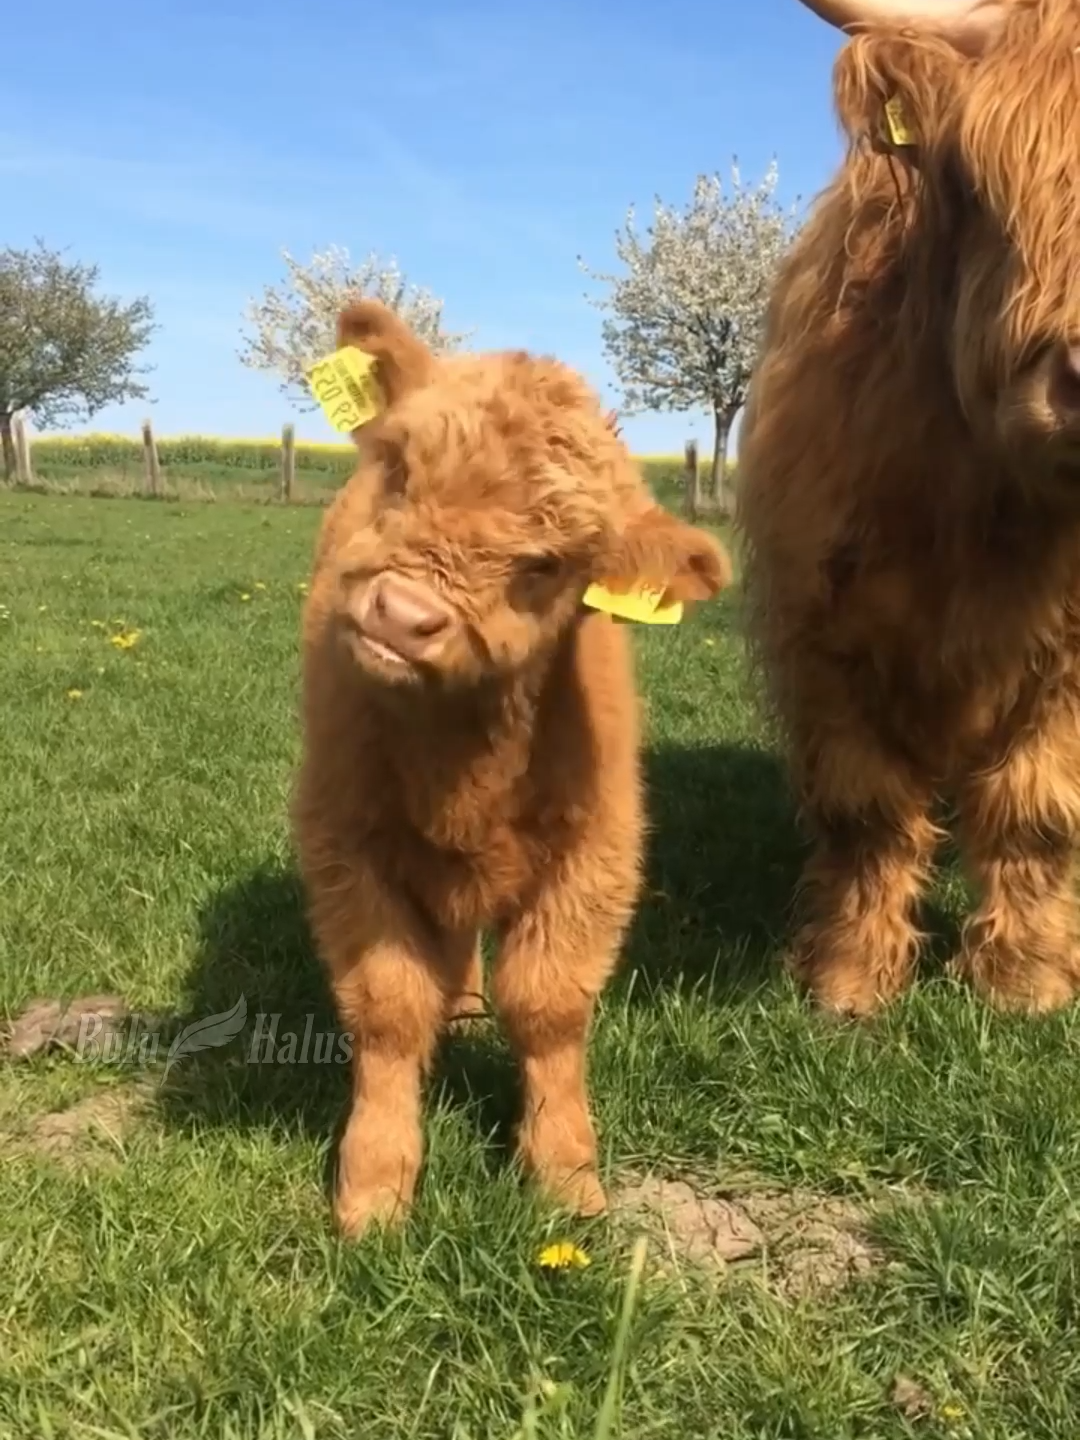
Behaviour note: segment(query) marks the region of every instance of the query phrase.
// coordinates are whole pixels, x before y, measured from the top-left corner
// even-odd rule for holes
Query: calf
[[[365,300],[341,314],[338,341],[372,355],[385,406],[375,420],[354,432],[360,465],[324,518],[303,625],[303,757],[295,802],[295,832],[313,932],[331,982],[340,1019],[355,1039],[352,1112],[339,1151],[335,1215],[348,1235],[405,1213],[422,1160],[421,1084],[442,1027],[482,995],[481,931],[495,934],[492,999],[524,1074],[524,1110],[517,1141],[524,1165],[549,1195],[583,1215],[605,1209],[586,1089],[586,1041],[595,1002],[612,970],[639,891],[643,823],[637,709],[627,632],[608,615],[582,606],[590,582],[625,591],[640,582],[664,593],[662,603],[708,599],[730,581],[728,557],[708,534],[683,524],[655,504],[592,392],[563,364],[519,352],[437,358],[389,309]]]
[[[919,940],[914,903],[923,894],[948,803],[978,895],[954,964],[995,1005],[1041,1011],[1067,1003],[1080,985],[1080,936],[1072,870],[1080,823],[1080,269],[1080,9],[1075,0],[1015,0],[978,58],[967,58],[943,40],[870,27],[839,54],[834,85],[851,149],[798,239],[778,281],[741,434],[738,518],[745,536],[751,632],[814,844],[801,889],[803,914],[790,959],[826,1008],[866,1014],[909,982]]]

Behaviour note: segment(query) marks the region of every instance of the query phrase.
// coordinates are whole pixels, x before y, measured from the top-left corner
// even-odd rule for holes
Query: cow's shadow
[[[647,1004],[666,987],[696,987],[721,1004],[760,986],[776,968],[772,958],[784,925],[801,852],[783,768],[767,750],[721,743],[699,748],[657,747],[646,755],[650,821],[646,887],[609,996],[632,1005]],[[238,1037],[186,1057],[172,1066],[159,1094],[163,1116],[176,1125],[265,1126],[326,1136],[342,1121],[349,1090],[348,1049],[329,1039],[338,1028],[328,988],[312,948],[299,877],[294,868],[265,866],[211,897],[199,918],[199,946],[186,986],[185,1013],[189,1022],[236,1012],[242,995],[246,1022]],[[433,1078],[436,1097],[472,1108],[481,1130],[504,1143],[518,1103],[516,1071],[494,1027],[486,1024],[468,1033],[457,1033],[442,1047]],[[325,1063],[310,1063],[318,1051]]]

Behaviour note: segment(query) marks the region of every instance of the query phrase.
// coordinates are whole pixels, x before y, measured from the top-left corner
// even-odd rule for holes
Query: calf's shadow
[[[673,987],[703,988],[714,1002],[724,1004],[760,987],[776,969],[773,956],[784,926],[802,852],[785,775],[778,759],[763,749],[724,745],[696,748],[655,747],[646,757],[650,820],[645,887],[620,967],[607,993],[632,1005],[647,1004],[660,990]],[[329,990],[313,949],[305,915],[302,887],[296,869],[267,866],[213,896],[199,917],[199,947],[186,987],[186,1020],[198,1021],[232,1012],[243,995],[247,1023],[237,1038],[187,1057],[171,1069],[159,1095],[162,1113],[177,1126],[267,1127],[328,1137],[344,1119],[351,1077],[346,1052],[338,1044],[328,1063],[284,1063],[289,1036],[296,1035],[291,1057],[311,1056],[321,1035],[324,1054],[337,1023]],[[517,1073],[505,1046],[485,1029],[454,1035],[442,1046],[433,1077],[432,1098],[472,1109],[478,1128],[503,1149],[518,1105]]]

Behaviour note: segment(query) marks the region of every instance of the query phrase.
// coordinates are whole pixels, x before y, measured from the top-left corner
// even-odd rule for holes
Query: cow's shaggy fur
[[[786,745],[814,847],[804,877],[792,964],[826,1008],[867,1013],[908,983],[919,939],[913,915],[951,801],[963,853],[979,892],[955,968],[1001,1007],[1048,1009],[1069,1001],[1080,983],[1080,940],[1071,873],[1080,817],[1080,7],[1072,0],[1015,0],[1002,33],[981,59],[965,60],[945,43],[905,33],[867,32],[842,50],[834,73],[838,111],[852,146],[794,246],[775,290],[740,445],[739,522],[745,539],[752,646]],[[885,101],[900,96],[918,144],[898,154],[879,141]]]
[[[730,580],[727,556],[712,538],[657,507],[592,391],[556,361],[515,352],[437,359],[387,309],[364,301],[343,314],[338,339],[374,354],[387,406],[377,419],[356,433],[360,466],[325,516],[304,623],[304,753],[295,806],[295,831],[314,931],[344,1025],[354,1036],[354,1101],[339,1155],[336,1216],[346,1233],[404,1213],[421,1165],[420,1085],[445,1022],[473,1010],[484,988],[479,943],[485,929],[498,939],[491,996],[524,1072],[521,1157],[546,1192],[585,1214],[605,1208],[586,1090],[586,1039],[595,1002],[611,971],[638,894],[643,826],[636,701],[626,630],[607,616],[582,607],[583,592],[594,578],[624,589],[639,579],[688,602],[710,597]]]

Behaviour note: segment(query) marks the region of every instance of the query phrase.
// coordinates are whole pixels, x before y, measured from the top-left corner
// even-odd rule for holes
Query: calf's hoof
[[[870,1017],[898,995],[903,988],[903,983],[886,983],[881,974],[861,960],[846,956],[831,955],[818,944],[813,947],[797,945],[787,954],[786,967],[796,981],[805,989],[814,1005],[827,1016],[839,1019],[862,1019]]]
[[[403,1196],[396,1187],[384,1185],[356,1186],[348,1190],[339,1190],[334,1203],[334,1218],[337,1229],[344,1238],[355,1240],[372,1228],[391,1228],[399,1226],[405,1219],[410,1208],[410,1198]]]
[[[1046,959],[1032,959],[1013,949],[999,945],[989,945],[961,952],[949,968],[954,974],[970,983],[979,995],[995,1009],[1007,1013],[1043,1014],[1064,1008],[1075,1000],[1080,986],[1080,971],[1077,967],[1077,957],[1063,956],[1059,964]]]
[[[607,1198],[596,1170],[592,1165],[584,1165],[576,1168],[550,1167],[535,1173],[535,1180],[538,1187],[551,1202],[573,1215],[585,1218],[595,1217],[606,1213],[608,1207]]]

